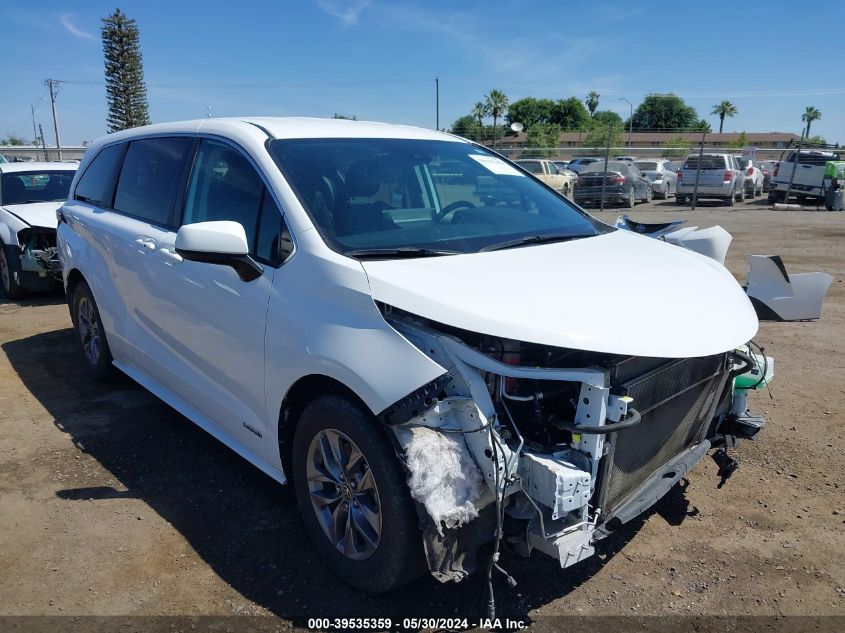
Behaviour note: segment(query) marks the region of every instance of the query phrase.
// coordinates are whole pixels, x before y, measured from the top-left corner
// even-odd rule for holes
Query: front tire
[[[313,400],[304,410],[297,425],[293,445],[293,474],[295,491],[305,526],[317,549],[328,565],[342,580],[363,591],[379,593],[393,590],[419,577],[426,570],[417,515],[407,487],[403,470],[385,431],[367,410],[348,399],[334,395],[325,395]]]
[[[629,191],[629,194],[625,204],[627,208],[631,209],[635,207],[636,201],[636,196],[633,185]]]
[[[72,319],[82,350],[85,367],[92,378],[97,381],[106,381],[114,375],[114,369],[112,365],[112,356],[97,306],[89,286],[85,281],[80,281],[73,292]]]
[[[0,280],[4,294],[10,300],[16,300],[22,298],[25,294],[23,289],[15,278],[15,272],[20,279],[20,267],[15,265],[16,261],[11,259],[8,253],[10,249],[0,240]]]

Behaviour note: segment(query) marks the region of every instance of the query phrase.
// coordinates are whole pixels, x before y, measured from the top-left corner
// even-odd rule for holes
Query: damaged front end
[[[52,228],[34,226],[18,231],[18,240],[19,246],[13,249],[20,265],[16,271],[13,266],[11,273],[20,276],[14,281],[27,290],[34,291],[50,290],[62,281],[62,272],[59,260],[56,239],[56,230]]]
[[[725,479],[737,465],[724,451],[753,436],[765,425],[762,418],[747,413],[747,389],[764,387],[773,375],[773,360],[744,349],[703,357],[675,359],[624,356],[543,346],[472,333],[430,321],[382,304],[383,316],[402,335],[448,371],[380,414],[402,448],[412,497],[419,507],[429,568],[440,581],[459,581],[474,570],[476,547],[492,540],[526,556],[536,549],[557,559],[564,568],[593,555],[595,542],[650,508],[712,448],[731,462],[719,471]]]

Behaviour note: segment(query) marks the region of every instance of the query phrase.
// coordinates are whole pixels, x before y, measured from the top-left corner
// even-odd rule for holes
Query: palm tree
[[[478,141],[482,143],[483,137],[483,118],[487,116],[488,113],[485,104],[481,102],[477,102],[474,106],[470,114],[478,120]]]
[[[725,100],[719,104],[715,105],[711,115],[718,115],[720,119],[720,124],[719,133],[722,133],[723,129],[724,119],[727,117],[734,117],[738,112],[737,108],[729,101]]]
[[[507,111],[509,103],[507,96],[501,91],[493,89],[485,98],[485,107],[488,113],[493,119],[493,140],[492,147],[495,148],[496,139],[497,123],[498,119],[503,116]]]
[[[810,127],[812,122],[821,118],[821,112],[816,108],[812,106],[805,107],[805,112],[802,116],[802,121],[806,122],[806,130],[805,137],[809,138]]]
[[[585,103],[590,113],[591,118],[593,117],[598,107],[599,103],[599,99],[600,95],[595,91],[590,91],[585,99]]]

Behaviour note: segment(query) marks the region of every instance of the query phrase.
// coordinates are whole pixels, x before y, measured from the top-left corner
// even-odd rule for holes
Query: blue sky
[[[248,0],[241,2],[132,0],[119,3],[122,10],[138,21],[152,120],[158,122],[206,116],[209,105],[214,116],[355,114],[359,118],[434,127],[434,77],[441,78],[441,128],[467,112],[491,87],[503,90],[512,101],[525,96],[563,98],[596,90],[602,95],[599,107],[629,115],[622,96],[637,104],[648,92],[676,92],[718,129],[718,119],[708,115],[714,104],[727,97],[737,106],[740,115],[726,121],[725,131],[800,131],[803,107],[814,104],[824,115],[811,129],[831,141],[845,142],[845,74],[841,46],[845,7],[841,2],[632,2],[438,1],[419,2],[376,0]],[[115,9],[115,1],[7,1],[0,3],[3,60],[0,64],[0,136],[15,133],[32,138],[30,104],[37,105],[36,116],[50,142],[53,138],[49,102],[42,80],[48,77],[85,83],[64,84],[57,101],[64,144],[91,140],[105,133],[105,95],[99,19]]]

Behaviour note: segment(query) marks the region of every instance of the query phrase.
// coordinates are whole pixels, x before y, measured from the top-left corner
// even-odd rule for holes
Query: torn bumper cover
[[[448,371],[446,375],[381,414],[403,449],[411,496],[417,502],[423,526],[425,548],[432,573],[441,581],[460,580],[473,570],[477,546],[494,538],[497,529],[511,549],[528,556],[535,548],[557,559],[564,568],[592,555],[595,542],[653,505],[713,447],[733,447],[752,434],[742,422],[753,417],[745,410],[747,398],[735,388],[737,375],[758,371],[762,357],[742,355],[754,365],[737,361],[733,353],[686,359],[662,359],[592,354],[593,364],[563,369],[538,363],[537,346],[527,351],[514,341],[471,343],[413,318],[394,314],[389,320],[394,327]],[[562,350],[565,357],[586,361],[584,353]],[[554,363],[555,350],[543,350],[546,359]]]

